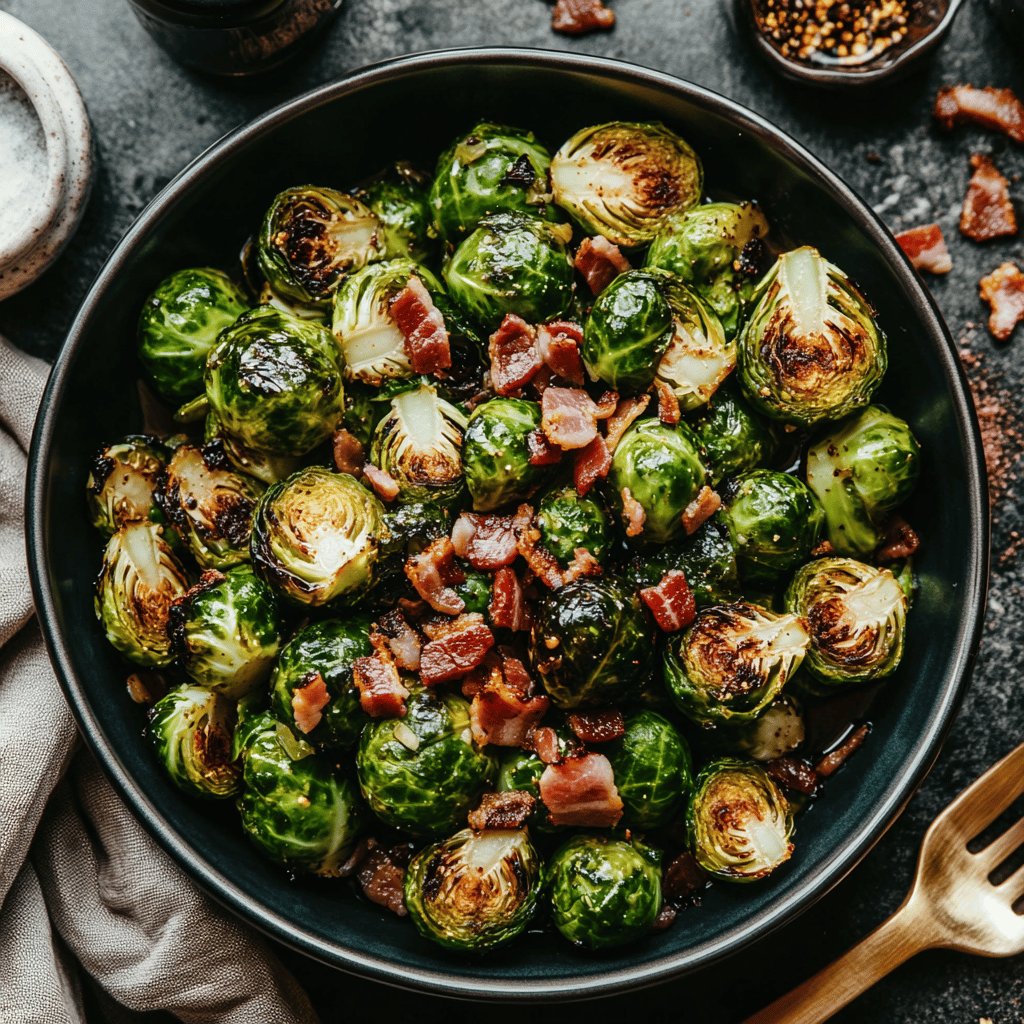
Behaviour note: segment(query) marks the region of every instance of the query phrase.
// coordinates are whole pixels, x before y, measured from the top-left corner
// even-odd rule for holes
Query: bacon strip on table
[[[582,327],[573,322],[559,320],[540,326],[537,331],[537,346],[540,357],[553,374],[575,385],[582,386],[584,382],[584,369],[580,353],[580,347],[583,337]]]
[[[646,519],[646,513],[644,507],[632,495],[630,488],[624,486],[621,490],[621,499],[623,507],[623,515],[626,525],[625,533],[630,538],[638,536],[643,532]]]
[[[312,672],[307,677],[302,686],[294,689],[291,704],[296,727],[304,734],[309,734],[321,723],[323,710],[331,701],[323,676],[318,672]]]
[[[442,313],[435,306],[429,293],[418,277],[412,275],[404,288],[389,302],[389,312],[405,340],[405,350],[414,373],[423,374],[433,374],[451,367],[451,354],[449,338]]]
[[[549,441],[543,432],[538,428],[527,435],[528,460],[531,465],[540,466],[557,464],[563,457],[563,450]]]
[[[334,432],[332,439],[332,453],[335,466],[339,472],[347,473],[358,478],[365,463],[364,449],[362,444],[348,429],[340,429]]]
[[[398,667],[406,671],[419,671],[422,639],[417,631],[410,626],[398,608],[389,611],[380,618],[376,625],[375,636],[371,636],[371,642],[377,647],[375,641],[378,636],[387,646]]]
[[[491,381],[495,391],[500,395],[507,396],[517,394],[544,366],[537,345],[537,336],[533,328],[516,314],[508,313],[496,331],[489,338],[489,348]]]
[[[981,154],[973,154],[970,159],[974,169],[962,207],[959,230],[974,241],[983,241],[1016,235],[1018,230],[1014,207],[1009,194],[1009,183],[988,157]]]
[[[718,511],[722,504],[720,496],[713,490],[705,484],[700,490],[694,500],[687,505],[682,514],[681,521],[685,531],[688,536],[693,534],[713,515]]]
[[[575,490],[581,496],[585,496],[599,480],[607,477],[612,463],[611,452],[604,438],[598,435],[585,447],[575,453],[573,472]]]
[[[524,791],[513,790],[498,793],[494,792],[483,794],[479,806],[468,814],[468,825],[476,831],[493,830],[514,830],[522,828],[526,825],[536,806],[536,798]]]
[[[691,624],[696,616],[696,602],[684,572],[680,570],[668,570],[656,586],[641,589],[638,595],[652,613],[659,628],[666,633],[675,633]]]
[[[616,245],[601,235],[597,235],[583,239],[575,256],[574,265],[586,281],[595,296],[601,293],[616,277],[630,269],[630,263]]]
[[[387,472],[368,462],[363,467],[363,473],[378,496],[385,502],[390,502],[397,498],[400,488],[398,483]]]
[[[609,453],[614,451],[622,437],[635,420],[641,416],[646,409],[650,401],[650,394],[645,394],[639,397],[620,399],[614,412],[608,419],[606,426],[606,442]]]
[[[455,550],[450,538],[442,537],[434,541],[423,551],[410,557],[405,563],[405,574],[419,595],[433,610],[444,614],[457,615],[465,610],[465,601],[451,588],[451,584],[462,583],[466,577],[455,561]]]
[[[603,754],[588,753],[581,756],[568,758],[554,764],[548,764],[540,778],[539,787],[541,801],[549,811],[549,819],[552,824],[585,827],[615,827],[622,816],[623,804],[616,787],[611,763]]]
[[[587,447],[597,436],[597,406],[585,391],[573,388],[549,387],[544,392],[541,402],[542,416],[541,429],[550,442],[565,450],[577,450]]]
[[[1024,274],[1013,262],[1007,262],[979,281],[979,295],[990,307],[991,312],[988,322],[988,328],[993,337],[1001,341],[1006,341],[1011,337],[1017,324],[1024,321]]]
[[[509,516],[463,512],[455,522],[452,532],[452,543],[456,554],[477,569],[483,571],[492,571],[511,564],[517,556],[517,545],[513,517]]]
[[[498,569],[495,573],[492,582],[491,596],[488,611],[492,623],[495,627],[508,629],[514,632],[521,632],[530,629],[530,618],[525,603],[523,587],[514,569],[506,566]]]
[[[463,677],[481,664],[494,644],[494,637],[489,627],[481,622],[481,615],[461,615],[424,646],[421,653],[420,678],[424,685],[431,686]]]
[[[678,398],[670,385],[657,378],[654,383],[657,394],[659,419],[663,423],[669,425],[675,425],[679,423],[681,415],[681,411]]]
[[[534,731],[549,709],[550,699],[545,696],[532,696],[528,688],[513,684],[504,668],[496,666],[491,671],[486,683],[473,697],[470,710],[470,718],[472,734],[477,743],[508,747],[521,747]]]
[[[625,733],[625,721],[622,712],[617,710],[606,710],[602,711],[580,712],[571,713],[568,717],[569,726],[582,743],[597,744],[613,741],[622,737]]]
[[[952,260],[940,227],[937,222],[908,229],[895,235],[895,239],[916,269],[935,274],[946,274],[953,268]]]
[[[376,718],[403,717],[406,712],[405,701],[410,693],[403,684],[394,661],[384,651],[378,650],[372,655],[359,658],[353,663],[352,676],[354,684],[359,691],[361,708],[368,716]]]
[[[1005,134],[1018,143],[1024,143],[1024,105],[1010,88],[980,87],[962,84],[941,88],[937,95],[933,113],[941,126],[948,130],[959,124],[972,123]]]

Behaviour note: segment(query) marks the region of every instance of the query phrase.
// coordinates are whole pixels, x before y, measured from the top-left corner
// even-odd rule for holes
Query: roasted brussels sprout
[[[511,502],[526,499],[536,490],[543,478],[543,469],[529,463],[528,435],[540,428],[541,412],[537,403],[521,399],[495,398],[478,406],[468,420],[463,440],[462,461],[466,484],[475,510],[483,512],[491,511]]]
[[[753,720],[772,702],[799,667],[810,645],[807,623],[797,615],[775,613],[744,600],[730,604],[711,606],[700,611],[694,623],[687,630],[668,639],[663,668],[666,686],[679,710],[697,724],[705,727]]]
[[[507,943],[523,932],[534,914],[541,886],[542,863],[525,830],[489,830],[477,833],[470,829],[464,829],[447,839],[424,848],[413,859],[406,873],[404,886],[405,904],[420,934],[444,947],[458,951],[482,952]]]
[[[682,514],[705,484],[705,471],[697,439],[686,425],[670,426],[649,418],[639,420],[628,429],[616,447],[608,480],[613,499],[627,527],[630,522],[627,496],[642,508],[644,515],[642,530],[636,538],[644,542],[664,544],[683,533]]]
[[[163,280],[146,301],[141,312],[138,329],[138,349],[140,361],[156,391],[171,404],[180,405],[202,394],[204,370],[207,356],[214,346],[221,330],[231,325],[248,307],[244,293],[225,273],[212,268],[191,268],[175,272]]]
[[[379,574],[382,580],[403,576],[405,564],[409,556],[420,552],[433,541],[450,534],[451,526],[451,513],[446,507],[432,503],[410,502],[393,504],[384,511],[385,530],[378,561]]]
[[[475,745],[470,731],[469,704],[458,695],[421,689],[409,698],[405,718],[381,719],[370,722],[363,730],[355,759],[362,793],[373,812],[387,824],[417,836],[439,836],[459,826],[487,787],[493,784],[497,769],[495,758]]]
[[[228,465],[245,476],[259,481],[264,484],[276,483],[294,472],[300,466],[300,457],[262,452],[245,446],[223,429],[213,415],[208,414],[204,424],[204,440],[208,443],[215,443],[221,446]]]
[[[256,262],[272,294],[298,311],[326,313],[330,306],[331,296],[345,275],[385,255],[385,238],[383,225],[369,208],[356,197],[327,188],[308,185],[288,188],[277,195],[266,212],[257,237]]]
[[[383,507],[377,497],[351,476],[316,466],[301,470],[266,491],[257,506],[253,524],[252,545],[253,564],[261,574],[290,598],[305,605],[320,606],[341,598],[352,600],[366,593],[375,579],[375,567],[385,532]]]
[[[95,609],[110,643],[129,660],[143,667],[162,667],[171,663],[174,657],[167,628],[172,603],[186,592],[189,586],[186,572],[164,537],[162,528],[149,522],[141,521],[125,524],[111,537],[104,552],[102,569],[97,582]]]
[[[731,726],[722,738],[726,739],[729,749],[759,762],[766,762],[791,754],[803,744],[805,737],[805,724],[802,710],[797,700],[789,693],[783,693],[754,719]]]
[[[606,515],[601,505],[591,497],[580,496],[574,487],[568,486],[550,490],[540,501],[535,521],[540,532],[542,546],[555,557],[564,568],[573,560],[575,551],[580,548],[586,549],[599,562],[603,563],[610,548],[610,540]]]
[[[661,872],[656,851],[636,841],[631,842],[599,836],[577,835],[567,841],[553,856],[547,868],[553,922],[560,933],[574,945],[596,950],[619,946],[635,940],[650,930],[661,908]]]
[[[809,448],[807,458],[807,482],[822,503],[829,541],[836,552],[846,555],[869,555],[882,540],[881,526],[886,515],[907,499],[915,487],[920,471],[920,448],[907,423],[881,407],[871,406],[858,415],[831,429]]]
[[[574,218],[588,234],[600,234],[619,246],[638,247],[651,242],[664,228],[670,216],[698,203],[702,191],[703,175],[700,159],[686,142],[662,124],[615,121],[582,129],[565,142],[552,159],[550,173],[554,200]]]
[[[475,230],[462,241],[445,265],[443,274],[450,298],[486,332],[494,331],[507,313],[515,313],[531,323],[548,321],[564,313],[570,306],[573,294],[573,267],[566,248],[569,235],[568,226],[551,224],[538,218],[521,214],[506,213],[489,216],[480,221]]]
[[[736,388],[727,383],[717,391],[689,423],[703,448],[709,472],[709,482],[715,486],[725,478],[748,472],[768,462],[775,452],[776,442],[770,427],[747,403]]]
[[[246,725],[246,741],[243,748],[243,791],[237,803],[244,831],[269,857],[293,871],[308,872],[321,877],[338,877],[363,827],[364,815],[354,784],[332,764],[286,726],[264,712]]]
[[[553,702],[564,709],[612,703],[633,695],[640,688],[651,669],[654,639],[646,614],[635,594],[622,581],[607,576],[595,578],[581,578],[545,595],[537,606],[530,647],[531,660]]]
[[[422,260],[432,252],[436,235],[433,227],[426,179],[407,162],[398,162],[388,171],[380,175],[355,193],[380,221],[386,258],[405,257]]]
[[[206,363],[206,393],[211,411],[219,427],[243,447],[270,454],[301,456],[329,437],[342,420],[344,407],[341,365],[337,347],[329,331],[318,323],[301,320],[266,305],[243,315],[232,327],[224,331]]]
[[[233,737],[236,715],[234,703],[222,695],[200,686],[184,685],[171,690],[156,702],[150,711],[148,731],[158,758],[176,787],[193,796],[223,798],[234,796],[240,787],[241,769],[232,756]]]
[[[809,563],[798,569],[787,589],[784,602],[790,611],[806,619],[810,626],[811,645],[804,663],[806,669],[825,691],[889,676],[899,665],[903,651],[908,598],[891,570],[870,566],[850,558],[829,556]]]
[[[787,473],[765,469],[755,469],[733,480],[724,493],[725,503],[720,514],[736,546],[741,576],[745,583],[773,585],[807,561],[819,541],[824,523],[824,512],[812,491],[799,478]]]
[[[153,438],[142,435],[130,435],[121,442],[103,447],[93,460],[86,486],[87,496],[92,524],[108,536],[127,523],[136,521],[159,520],[160,516],[155,497],[160,489],[161,477],[168,453],[162,443]]]
[[[785,795],[761,766],[733,758],[721,758],[706,765],[698,775],[688,811],[688,829],[692,850],[700,866],[713,877],[728,881],[747,882],[764,878],[791,857],[792,849],[793,816]]]
[[[738,340],[740,379],[746,396],[756,408],[773,418],[805,426],[844,416],[868,404],[887,368],[886,338],[876,324],[870,304],[840,269],[825,260],[815,248],[807,246],[782,254],[775,265],[760,282],[752,299],[754,306]]]

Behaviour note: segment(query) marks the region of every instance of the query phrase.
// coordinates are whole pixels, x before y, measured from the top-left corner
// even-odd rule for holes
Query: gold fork
[[[1024,844],[1024,816],[975,853],[967,845],[985,831],[1024,791],[1024,744],[1020,745],[961,793],[933,822],[923,840],[914,882],[902,906],[871,934],[828,967],[747,1020],[744,1024],[821,1024],[902,963],[923,950],[941,947],[982,956],[1003,957],[1024,953],[1024,916],[1013,909],[1024,901],[1024,864],[996,884],[989,880],[994,871]]]

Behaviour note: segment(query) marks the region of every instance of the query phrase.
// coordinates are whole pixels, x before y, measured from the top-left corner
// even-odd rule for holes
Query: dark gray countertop
[[[544,0],[351,0],[321,46],[283,72],[259,81],[219,82],[182,70],[152,44],[121,0],[3,0],[0,6],[37,29],[64,55],[80,85],[95,126],[100,160],[94,195],[80,230],[66,253],[39,283],[0,306],[0,332],[26,349],[52,358],[81,298],[107,253],[143,206],[186,162],[226,131],[288,97],[366,63],[406,52],[457,45],[509,44],[591,52],[643,63],[720,91],[777,122],[839,172],[896,228],[937,219],[944,228],[956,265],[948,277],[930,282],[953,334],[982,358],[970,373],[1004,401],[993,417],[992,439],[1020,452],[1010,424],[1021,415],[1010,395],[1024,394],[1024,327],[1008,345],[998,346],[985,332],[976,281],[1005,259],[1024,257],[1022,240],[976,246],[955,230],[973,150],[991,153],[1004,174],[1024,175],[1024,150],[997,136],[966,130],[943,136],[930,124],[929,107],[938,85],[956,80],[1010,86],[1024,96],[1024,59],[995,26],[981,0],[969,0],[938,57],[923,72],[872,97],[841,97],[802,90],[778,81],[734,32],[724,6],[714,0],[612,0],[620,20],[613,33],[571,41],[551,34]],[[744,1016],[832,959],[896,908],[910,880],[920,838],[929,822],[954,794],[1024,737],[1022,557],[1001,558],[1015,530],[1023,530],[1021,497],[1012,480],[994,503],[994,561],[987,627],[971,690],[936,767],[893,829],[848,879],[797,922],[720,967],[658,989],[572,1009],[534,1007],[525,1012],[536,1022],[583,1015],[599,1020],[638,1019],[726,1024]],[[932,951],[909,963],[835,1019],[847,1022],[991,1021],[1006,1024],[1024,1021],[1024,960],[989,961]],[[332,972],[294,954],[284,953],[323,1011],[325,1021],[351,1018],[353,1010],[385,1020],[414,1018],[420,1024],[474,1018],[480,1010],[398,992]],[[486,1010],[488,1020],[518,1020],[523,1010]],[[1014,184],[1019,209],[1024,213],[1024,187]]]

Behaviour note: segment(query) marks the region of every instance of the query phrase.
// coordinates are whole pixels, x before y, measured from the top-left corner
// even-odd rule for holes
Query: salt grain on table
[[[17,82],[4,72],[0,70],[0,249],[13,237],[22,233],[29,224],[39,221],[43,199],[39,185],[47,180],[47,157],[46,144],[41,124],[31,102]]]

